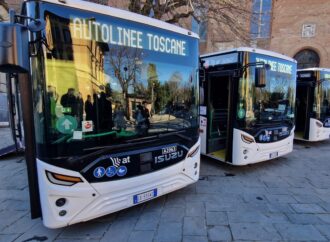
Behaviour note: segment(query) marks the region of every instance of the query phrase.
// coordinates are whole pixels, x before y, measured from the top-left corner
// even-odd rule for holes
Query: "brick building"
[[[330,5],[328,0],[316,0],[312,1],[304,0],[292,0],[288,1],[282,0],[252,0],[246,6],[251,12],[251,18],[246,27],[247,34],[251,35],[249,43],[236,38],[226,38],[227,34],[217,31],[216,23],[208,23],[206,30],[207,33],[205,41],[201,43],[201,52],[211,52],[247,45],[275,51],[297,59],[299,68],[313,67],[317,66],[330,68],[330,45],[328,44],[330,39]]]
[[[320,66],[330,68],[330,47],[329,43],[330,37],[330,5],[328,0],[316,0],[312,1],[306,0],[292,0],[288,1],[282,0],[277,0],[273,2],[272,21],[271,36],[269,45],[269,49],[288,55],[297,59],[301,67]]]

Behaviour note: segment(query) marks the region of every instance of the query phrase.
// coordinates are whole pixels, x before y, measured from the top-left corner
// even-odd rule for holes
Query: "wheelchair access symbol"
[[[109,166],[106,170],[106,175],[107,177],[111,177],[115,176],[117,172],[117,168],[114,166]]]

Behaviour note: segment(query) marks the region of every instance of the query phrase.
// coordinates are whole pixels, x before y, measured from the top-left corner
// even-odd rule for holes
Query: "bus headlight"
[[[67,186],[71,186],[77,183],[82,182],[83,182],[80,177],[69,176],[60,174],[54,173],[47,171],[46,170],[46,175],[49,181],[54,184],[59,185]]]
[[[252,138],[246,135],[242,134],[241,133],[241,137],[242,141],[248,144],[254,143],[255,142],[254,138]]]

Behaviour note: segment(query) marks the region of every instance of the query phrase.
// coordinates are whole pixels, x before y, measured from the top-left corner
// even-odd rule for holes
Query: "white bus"
[[[200,103],[201,149],[202,154],[220,161],[226,162],[233,165],[243,165],[255,163],[271,159],[288,154],[293,150],[295,100],[296,90],[296,61],[286,56],[270,51],[243,47],[236,49],[203,55],[199,59],[204,69],[200,79],[201,96]]]
[[[11,11],[11,24],[0,24],[1,39],[0,52],[0,72],[18,73],[22,105],[26,145],[26,158],[28,171],[32,218],[42,217],[45,227],[57,228],[88,220],[123,209],[127,208],[184,187],[198,181],[200,165],[198,108],[199,98],[198,75],[198,36],[187,30],[157,20],[114,8],[76,0],[58,1],[54,0],[32,1],[23,2],[22,15],[15,15]]]
[[[330,138],[330,69],[320,68],[310,68],[306,69],[302,69],[297,71],[297,84],[296,125],[295,139],[307,141],[318,141],[325,140]]]

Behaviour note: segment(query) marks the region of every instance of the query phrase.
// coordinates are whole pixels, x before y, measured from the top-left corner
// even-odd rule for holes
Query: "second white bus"
[[[200,110],[201,142],[201,152],[208,157],[234,165],[246,165],[276,158],[290,153],[293,149],[295,100],[296,90],[296,61],[291,58],[271,51],[243,47],[236,49],[203,55],[199,59],[204,69],[200,79],[201,91]]]

